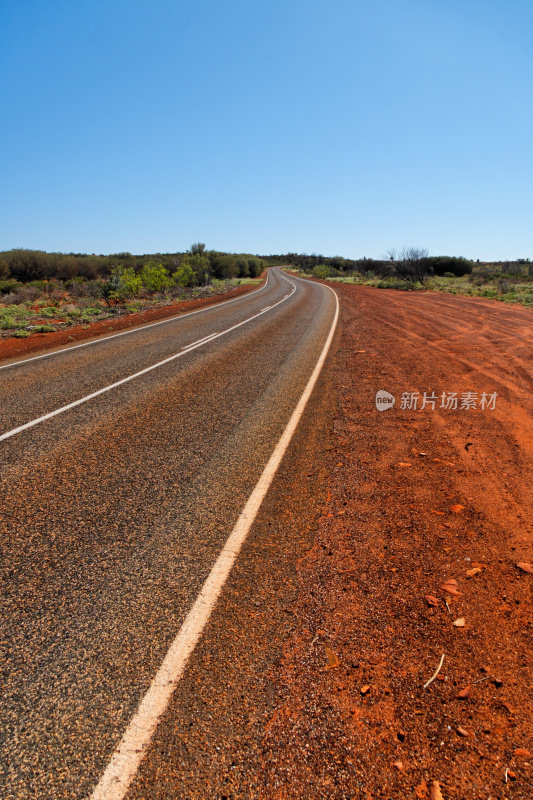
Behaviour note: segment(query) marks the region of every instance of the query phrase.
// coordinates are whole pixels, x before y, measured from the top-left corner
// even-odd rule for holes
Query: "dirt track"
[[[531,575],[515,565],[533,560],[531,474],[532,439],[531,312],[494,302],[433,294],[395,292],[341,285],[342,328],[332,372],[339,387],[334,446],[327,455],[330,477],[327,503],[317,525],[315,545],[300,561],[296,633],[286,642],[282,662],[271,672],[279,693],[276,711],[268,723],[264,747],[264,798],[438,798],[436,781],[445,800],[492,800],[533,797],[532,632]],[[439,409],[441,392],[469,392],[497,394],[495,409]],[[434,392],[439,398],[435,410],[401,410],[402,392]],[[373,399],[380,388],[397,396],[395,409],[378,413]],[[443,667],[431,685],[423,689],[445,655]]]

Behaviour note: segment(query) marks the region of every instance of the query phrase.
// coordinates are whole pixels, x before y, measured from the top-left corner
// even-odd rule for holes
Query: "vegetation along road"
[[[289,441],[280,439],[292,419],[291,434],[312,386],[332,338],[337,312],[337,299],[328,287],[288,277],[272,268],[265,287],[229,302],[83,346],[2,365],[0,395],[2,590],[2,756],[0,764],[0,795],[5,798],[123,797],[126,792],[183,666],[183,653],[191,651]],[[223,565],[216,561],[227,539],[237,527],[240,540],[232,540]],[[111,759],[126,731],[137,735],[120,747],[126,759]],[[152,685],[142,719],[134,715]],[[172,650],[171,646],[186,619],[189,628]],[[204,584],[216,562],[218,571],[207,588]],[[171,647],[164,674],[157,675]],[[266,465],[269,471],[255,491]],[[271,534],[264,522],[261,535]]]

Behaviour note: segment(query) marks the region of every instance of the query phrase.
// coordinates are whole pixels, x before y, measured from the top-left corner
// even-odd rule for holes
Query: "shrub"
[[[433,256],[431,257],[424,257],[422,260],[426,273],[433,273],[439,276],[447,276],[451,275],[459,277],[468,274],[472,273],[474,263],[462,257],[442,256]]]
[[[139,294],[142,288],[142,280],[140,276],[136,275],[134,269],[131,267],[118,266],[113,269],[110,276],[103,286],[103,295],[108,304],[111,305],[116,302],[122,302]]]
[[[8,279],[6,280],[0,280],[0,294],[4,294],[13,293],[17,287],[21,286],[17,280],[13,279]]]
[[[170,283],[169,274],[166,268],[162,264],[150,261],[143,266],[140,277],[143,287],[149,291],[160,292],[169,286]]]
[[[196,281],[196,274],[190,265],[185,262],[173,273],[172,278],[176,286],[187,287],[191,287],[195,285]]]
[[[15,293],[16,297],[13,303],[17,304],[21,304],[27,302],[33,302],[39,298],[40,294],[39,290],[34,287],[30,286],[21,285],[19,284],[16,289]]]
[[[221,253],[211,253],[209,257],[212,271],[214,277],[220,280],[224,280],[238,277],[239,273],[239,268],[236,257],[234,255]]]
[[[312,272],[313,276],[322,279],[326,279],[331,276],[331,271],[330,267],[326,264],[319,264],[312,268]]]

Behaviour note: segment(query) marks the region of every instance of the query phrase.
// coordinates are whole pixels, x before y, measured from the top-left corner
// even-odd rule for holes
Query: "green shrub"
[[[312,268],[312,275],[320,279],[326,279],[331,276],[331,271],[330,267],[326,264],[319,264]]]
[[[172,275],[172,279],[177,286],[184,287],[193,287],[196,283],[196,274],[192,268],[188,263],[183,263]]]
[[[141,277],[137,275],[132,267],[118,266],[112,270],[110,276],[103,286],[103,295],[109,305],[115,302],[123,302],[128,299],[136,296],[140,293],[143,283]]]
[[[166,268],[162,264],[150,261],[143,266],[140,277],[143,287],[149,291],[160,292],[169,286],[170,282],[169,274]]]
[[[28,323],[31,312],[26,308],[19,306],[12,306],[5,308],[0,308],[0,329],[7,330],[20,328],[24,328]]]
[[[9,279],[5,280],[0,280],[0,294],[6,294],[14,292],[17,288],[21,286],[21,285],[17,280],[13,279]]]

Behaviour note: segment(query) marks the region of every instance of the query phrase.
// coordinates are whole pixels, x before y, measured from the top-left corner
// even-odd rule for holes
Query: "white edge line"
[[[85,403],[95,398],[156,369],[170,362],[187,354],[192,351],[221,337],[261,316],[265,311],[260,311],[254,315],[230,327],[219,333],[212,335],[207,339],[186,346],[177,353],[124,378],[57,409],[32,420],[0,435],[0,442],[10,438],[21,432],[37,425],[58,415]],[[283,302],[288,298],[284,297],[268,309],[271,310]],[[293,289],[289,298],[296,289],[293,283]]]
[[[211,310],[256,294],[266,288],[269,282],[270,268],[268,268],[267,277],[264,285],[253,291],[226,301],[213,304],[204,308],[178,315],[159,321],[142,325],[104,337],[100,337],[93,340],[75,345],[67,346],[59,350],[42,354],[7,364],[0,365],[0,370],[6,369],[31,362],[36,360],[54,356],[76,349],[93,345],[118,337],[140,332],[152,327],[169,323],[197,314]]]
[[[260,508],[299,422],[322,369],[334,335],[339,314],[339,303],[337,295],[330,287],[326,287],[334,294],[336,303],[335,315],[327,339],[311,376],[286,427],[247,502],[239,518],[202,587],[198,596],[170,647],[148,690],[141,701],[122,738],[92,794],[90,800],[123,800],[136,773],[158,724],[181,677],[187,662],[195,647],[209,618],[226,580]]]

